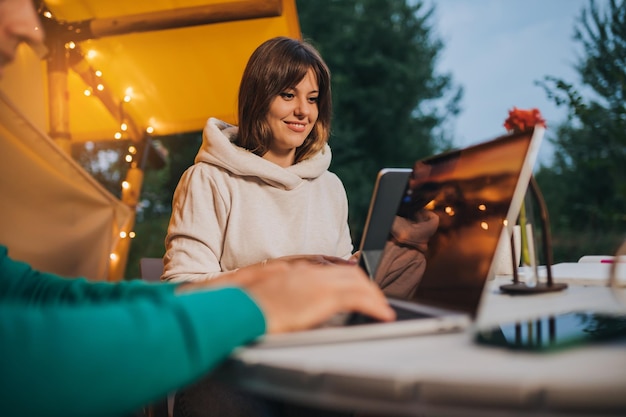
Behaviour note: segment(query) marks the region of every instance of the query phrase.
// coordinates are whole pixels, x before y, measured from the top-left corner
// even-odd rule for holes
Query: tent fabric
[[[89,67],[91,71],[101,71],[101,77],[92,77],[91,86],[72,69],[68,75],[69,128],[74,142],[101,140],[113,140],[115,133],[120,131],[120,120],[112,116],[94,94],[85,97],[85,89],[96,94],[95,87],[100,82],[105,90],[141,132],[149,127],[154,129],[153,136],[164,136],[186,132],[201,131],[210,116],[236,124],[238,87],[244,67],[255,48],[269,38],[280,35],[301,38],[295,0],[273,0],[281,10],[280,16],[238,20],[194,26],[97,37],[76,44],[84,58],[80,68]],[[190,7],[225,5],[245,14],[252,3],[268,3],[268,0],[245,1],[237,0],[156,0],[148,2],[100,0],[58,0],[45,2],[55,18],[67,22],[93,21],[94,25],[98,22],[140,13],[176,11]],[[127,103],[122,100],[127,93],[131,100]]]
[[[11,257],[30,263],[35,268],[71,277],[83,276],[93,280],[109,280],[110,254],[115,251],[121,231],[129,224],[133,212],[105,189],[63,151],[44,133],[35,127],[0,90],[0,195],[0,243],[7,246]]]

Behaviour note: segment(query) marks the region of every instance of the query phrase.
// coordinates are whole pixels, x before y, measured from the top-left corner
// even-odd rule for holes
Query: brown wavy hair
[[[318,118],[312,130],[301,146],[297,148],[294,163],[307,159],[321,150],[328,141],[332,108],[330,72],[318,51],[310,44],[305,41],[284,37],[275,37],[264,42],[254,51],[247,64],[239,87],[238,105],[239,132],[234,143],[262,157],[268,150],[273,136],[266,118],[272,101],[281,93],[296,86],[305,76],[309,69],[313,70],[319,86],[318,102]]]

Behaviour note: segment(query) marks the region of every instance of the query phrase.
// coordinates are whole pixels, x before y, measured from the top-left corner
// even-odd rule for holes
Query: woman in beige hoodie
[[[318,263],[351,263],[353,247],[348,226],[348,205],[345,190],[339,178],[328,170],[331,160],[331,150],[327,143],[330,131],[331,107],[330,72],[318,52],[308,43],[291,38],[279,37],[268,40],[258,47],[249,60],[243,75],[239,90],[238,127],[213,118],[209,119],[203,132],[203,142],[193,165],[183,175],[174,194],[172,214],[166,239],[165,267],[162,279],[172,281],[205,280],[255,264],[270,262],[274,259],[303,260]],[[255,400],[249,396],[239,396],[207,380],[176,396],[177,415],[272,415],[268,402]]]
[[[331,151],[327,143],[330,128],[331,108],[330,74],[326,65],[315,49],[308,44],[294,39],[279,37],[265,42],[253,53],[244,72],[239,91],[239,128],[213,118],[209,119],[203,132],[203,142],[193,165],[183,175],[174,194],[172,213],[166,239],[165,269],[162,279],[173,281],[204,280],[229,271],[278,258],[308,259],[315,262],[337,262],[350,259],[353,249],[348,224],[348,205],[345,190],[339,178],[328,170],[331,160]]]

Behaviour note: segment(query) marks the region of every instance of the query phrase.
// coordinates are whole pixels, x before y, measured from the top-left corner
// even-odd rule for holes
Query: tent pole
[[[47,57],[48,64],[47,69],[49,98],[48,99],[50,136],[64,152],[71,156],[71,137],[69,125],[68,78],[68,60],[64,43],[52,40],[49,44],[49,53]]]

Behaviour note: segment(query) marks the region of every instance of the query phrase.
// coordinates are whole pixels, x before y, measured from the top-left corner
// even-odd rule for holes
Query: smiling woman
[[[315,262],[338,262],[351,257],[353,248],[347,221],[348,206],[345,190],[339,178],[328,170],[332,154],[327,142],[330,129],[331,107],[330,72],[317,51],[306,42],[286,37],[276,37],[261,44],[250,58],[243,75],[239,93],[239,128],[214,118],[209,119],[203,133],[203,143],[195,159],[195,164],[184,173],[176,189],[166,243],[164,279],[173,281],[202,280],[270,259],[285,257],[304,257]]]
[[[348,206],[345,190],[339,178],[328,170],[331,160],[331,152],[327,142],[330,130],[331,108],[330,72],[318,52],[309,43],[286,37],[277,37],[264,42],[253,52],[244,71],[239,90],[239,128],[214,118],[209,119],[203,133],[203,143],[195,159],[195,164],[184,173],[175,192],[166,242],[163,279],[173,281],[199,281],[212,278],[256,264],[265,265],[276,259],[317,263],[351,263],[353,249],[347,220]],[[207,380],[179,394],[175,402],[177,410],[186,410],[183,415],[255,415],[250,407],[260,413],[268,404],[238,395]]]

